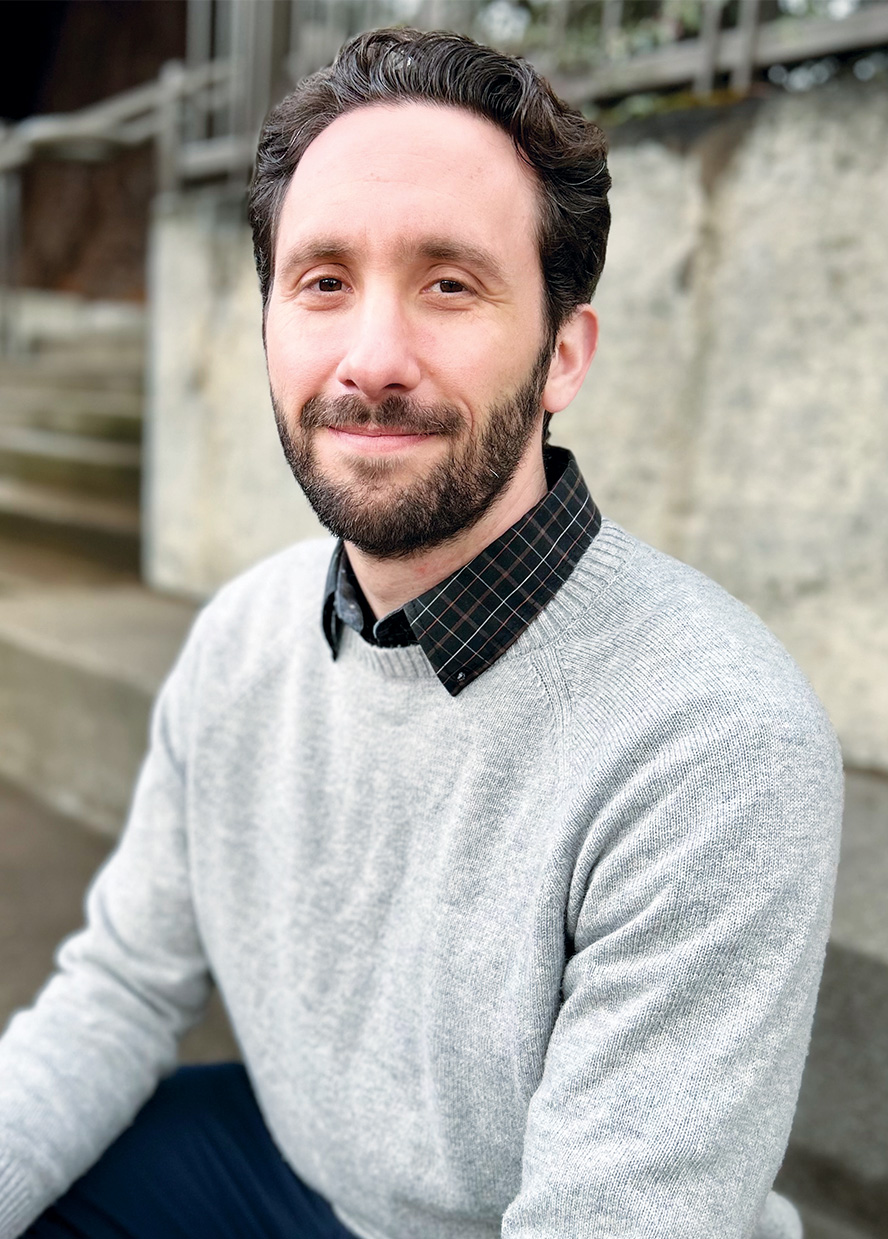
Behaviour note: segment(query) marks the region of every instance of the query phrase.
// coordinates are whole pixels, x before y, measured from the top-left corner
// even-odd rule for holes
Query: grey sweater
[[[444,691],[418,647],[381,651],[346,629],[339,659],[332,661],[318,621],[330,542],[297,545],[232,582],[203,612],[156,706],[150,745],[123,840],[90,890],[87,928],[61,947],[57,970],[32,1009],[16,1015],[0,1044],[0,1238],[15,1236],[113,1141],[175,1061],[178,1036],[201,1016],[212,975],[221,990],[266,1122],[289,1164],[366,1239],[744,1239],[754,1233],[784,1149],[800,1079],[828,927],[840,815],[841,762],[833,734],[806,681],[759,621],[715,584],[606,523],[570,579],[516,645],[456,699]]]

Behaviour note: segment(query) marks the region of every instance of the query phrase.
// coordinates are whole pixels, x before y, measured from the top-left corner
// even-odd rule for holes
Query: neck
[[[374,615],[378,619],[398,609],[458,570],[504,533],[544,497],[547,489],[541,451],[537,450],[532,458],[523,460],[511,482],[476,524],[439,546],[419,550],[408,556],[395,559],[381,559],[370,556],[346,542],[349,561]]]

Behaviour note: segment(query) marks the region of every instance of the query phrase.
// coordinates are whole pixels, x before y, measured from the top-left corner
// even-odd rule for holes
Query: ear
[[[558,413],[568,406],[579,391],[596,350],[598,338],[598,316],[589,304],[579,306],[558,333],[546,384],[543,391],[542,408],[549,413]]]

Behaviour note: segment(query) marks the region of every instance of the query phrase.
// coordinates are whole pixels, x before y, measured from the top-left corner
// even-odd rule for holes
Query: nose
[[[377,403],[394,394],[407,394],[415,389],[420,382],[421,372],[408,319],[394,296],[374,296],[355,308],[346,350],[336,370],[336,379],[347,393],[364,397],[368,402]]]

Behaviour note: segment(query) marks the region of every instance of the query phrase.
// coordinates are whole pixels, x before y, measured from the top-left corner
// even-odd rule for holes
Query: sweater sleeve
[[[543,1074],[528,1111],[520,1192],[503,1216],[502,1239],[749,1239],[768,1230],[761,1213],[786,1146],[808,1042],[829,922],[838,848],[842,781],[839,747],[816,703],[804,716],[758,718],[727,712],[715,723],[704,709],[691,725],[636,748],[611,780],[612,794],[593,814],[608,844],[576,864],[567,919],[567,949],[559,1013],[549,1041]]]
[[[210,981],[190,898],[181,753],[185,742],[184,708],[190,696],[195,643],[193,637],[153,710],[150,748],[137,783],[129,820],[119,846],[96,877],[88,896],[86,927],[60,946],[56,970],[31,1008],[15,1014],[0,1042],[0,1239],[15,1237],[92,1164],[135,1115],[162,1075],[174,1066],[178,1037],[200,1017],[208,997]]]

